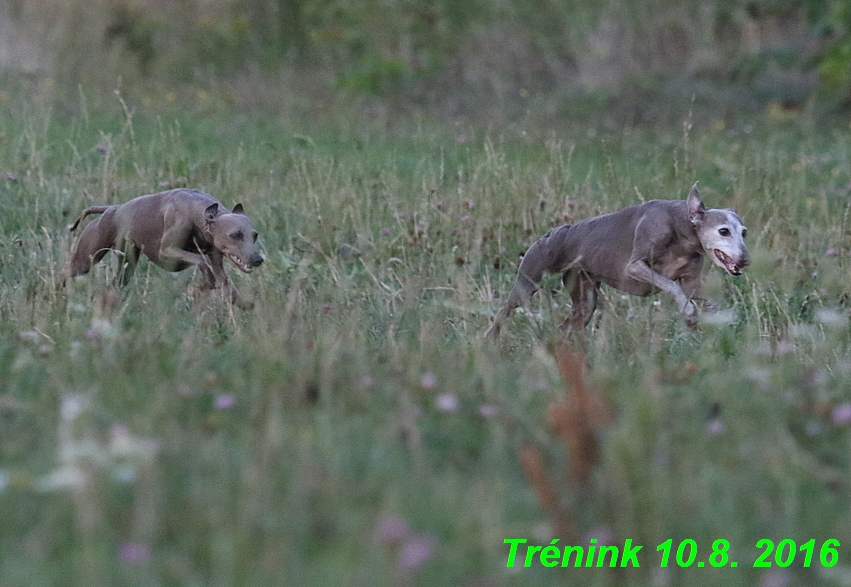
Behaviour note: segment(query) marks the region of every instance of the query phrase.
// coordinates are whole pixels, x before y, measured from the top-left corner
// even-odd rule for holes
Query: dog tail
[[[88,215],[95,214],[101,214],[107,211],[111,206],[91,206],[83,211],[79,218],[70,226],[69,231],[74,232],[77,228],[82,220],[86,218]]]

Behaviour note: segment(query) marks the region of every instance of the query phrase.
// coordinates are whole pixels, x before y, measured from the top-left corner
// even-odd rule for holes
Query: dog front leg
[[[242,302],[235,287],[226,272],[223,265],[223,257],[221,253],[217,251],[213,251],[208,255],[201,256],[203,262],[198,266],[202,276],[202,280],[198,293],[195,297],[196,303],[207,299],[211,291],[218,289],[223,290],[233,304],[242,309],[252,309],[253,305]]]
[[[202,292],[209,292],[216,288],[217,281],[210,264],[207,259],[198,266],[202,276],[202,281],[199,289]]]
[[[184,266],[187,264],[198,266],[202,266],[206,263],[203,255],[184,250],[177,246],[165,246],[160,248],[158,256],[160,265],[167,270],[174,270],[169,268]]]
[[[214,278],[215,287],[221,288],[228,294],[232,303],[242,310],[252,310],[254,306],[253,302],[246,302],[240,297],[236,288],[230,279],[224,267],[223,263],[224,255],[215,249],[208,257],[210,269]]]
[[[680,312],[685,318],[686,323],[691,329],[697,326],[697,311],[694,305],[679,284],[652,270],[648,264],[642,259],[630,261],[626,268],[626,274],[633,279],[652,285],[659,289],[668,293],[674,298]]]
[[[190,264],[198,267],[202,275],[202,282],[200,286],[200,296],[196,296],[196,302],[207,297],[208,293],[214,289],[220,288],[227,292],[232,301],[236,301],[237,295],[224,269],[222,262],[222,254],[215,250],[208,255],[187,251],[175,246],[169,246],[160,248],[159,255],[159,264],[164,268],[169,270]]]
[[[210,292],[218,288],[228,290],[229,282],[226,278],[224,282],[220,283],[221,276],[219,271],[213,269],[220,264],[221,260],[215,258],[215,254],[205,255],[199,255],[201,262],[198,266],[201,276],[201,282],[199,288],[200,298],[205,299]]]
[[[574,269],[565,273],[563,280],[564,285],[570,288],[570,294],[572,301],[572,312],[559,328],[564,332],[580,331],[586,328],[591,319],[597,304],[600,282],[590,277],[585,273]]]
[[[684,292],[693,303],[699,302],[700,309],[714,314],[719,308],[719,304],[715,301],[709,300],[704,297],[702,291],[702,280],[699,273],[684,276],[678,280]]]
[[[214,287],[219,288],[229,293],[232,301],[235,301],[236,293],[231,281],[224,268],[223,263],[223,254],[217,250],[213,250],[207,257],[208,269],[212,272]]]
[[[702,300],[702,282],[700,273],[688,274],[683,276],[678,280],[682,290],[687,297],[692,300]]]

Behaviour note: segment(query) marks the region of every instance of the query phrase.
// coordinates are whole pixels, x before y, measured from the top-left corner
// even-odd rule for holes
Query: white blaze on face
[[[707,255],[719,266],[732,275],[740,275],[742,271],[750,262],[747,248],[744,242],[747,230],[738,215],[729,210],[710,209],[706,211],[703,219],[698,228],[698,237]]]

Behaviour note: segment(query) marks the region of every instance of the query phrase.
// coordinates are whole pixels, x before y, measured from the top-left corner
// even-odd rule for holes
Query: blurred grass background
[[[851,416],[848,285],[851,136],[848,117],[850,13],[845,2],[493,2],[56,2],[7,0],[0,7],[0,585],[560,585],[844,585],[851,581],[851,554],[841,545],[837,566],[752,569],[758,539],[849,543]],[[590,331],[574,341],[589,363],[586,385],[607,405],[613,419],[595,430],[600,452],[587,463],[572,455],[547,414],[565,398],[565,385],[552,354],[554,327],[569,310],[566,295],[546,289],[493,346],[480,337],[513,282],[520,254],[549,227],[649,199],[683,197],[696,179],[709,206],[735,208],[746,220],[754,266],[738,280],[708,269],[706,291],[722,308],[693,333],[684,328],[668,298],[636,299],[605,289]],[[241,201],[260,232],[266,263],[250,277],[229,271],[255,311],[193,304],[191,271],[173,276],[143,262],[129,288],[116,292],[109,262],[63,289],[56,287],[72,243],[66,228],[83,208],[182,185],[204,189],[230,206]],[[544,545],[566,528],[561,542],[643,543],[641,570],[505,568],[508,536]],[[669,538],[696,540],[705,561],[716,538],[729,539],[737,569],[659,569],[655,546]],[[579,465],[591,466],[590,480],[575,479]]]
[[[89,99],[110,94],[120,77],[123,91],[134,100],[157,102],[181,89],[199,94],[202,107],[231,106],[284,114],[312,112],[324,118],[331,104],[357,97],[375,115],[440,115],[462,120],[512,120],[529,112],[546,124],[606,105],[611,125],[681,118],[682,105],[692,96],[722,115],[772,106],[781,109],[801,108],[814,96],[830,107],[844,106],[849,98],[851,51],[851,8],[842,0],[771,0],[692,2],[653,0],[638,3],[615,0],[494,2],[442,0],[341,2],[333,0],[110,0],[55,2],[39,0],[5,0],[0,7],[0,64],[6,84],[19,77],[34,82],[50,78],[46,100],[58,98],[66,108],[76,109],[78,88],[82,84]]]

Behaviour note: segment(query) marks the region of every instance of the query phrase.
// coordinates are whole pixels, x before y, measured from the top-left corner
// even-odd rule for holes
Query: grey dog
[[[205,292],[218,287],[228,291],[233,302],[239,302],[239,297],[224,269],[223,258],[227,256],[242,272],[249,273],[264,262],[256,247],[257,233],[240,203],[231,212],[212,196],[194,189],[176,189],[159,193],[141,196],[120,205],[88,207],[69,230],[74,231],[85,217],[92,214],[102,214],[98,219],[86,225],[71,257],[68,270],[71,277],[85,274],[112,249],[123,256],[122,283],[127,283],[142,253],[155,264],[169,271],[180,271],[194,265],[200,269],[204,278],[200,291]]]
[[[563,282],[569,290],[573,305],[571,313],[561,326],[562,330],[581,330],[587,326],[596,307],[599,288],[602,283],[636,296],[647,296],[661,290],[672,295],[689,328],[697,326],[697,310],[692,300],[701,300],[701,271],[705,254],[731,275],[738,276],[750,264],[749,254],[744,242],[747,230],[739,216],[730,209],[706,209],[695,184],[685,200],[653,200],[615,212],[552,229],[528,249],[520,265],[518,275],[506,301],[485,334],[488,339],[497,337],[505,320],[537,291],[544,272],[563,273]]]

